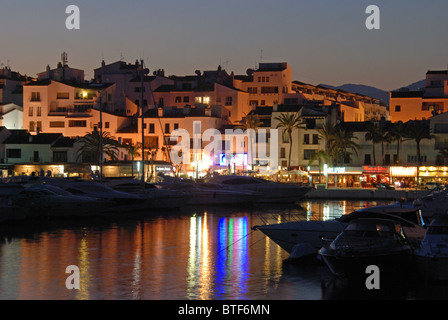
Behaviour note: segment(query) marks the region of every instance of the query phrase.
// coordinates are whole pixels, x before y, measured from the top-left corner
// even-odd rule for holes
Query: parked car
[[[425,183],[425,189],[429,190],[433,190],[439,187],[441,185],[437,182],[429,182]]]
[[[382,183],[378,184],[377,184],[376,188],[378,189],[387,190],[393,190],[396,188],[393,185]]]

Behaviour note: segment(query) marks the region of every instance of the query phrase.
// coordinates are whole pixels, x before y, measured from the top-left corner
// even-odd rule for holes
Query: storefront
[[[422,183],[424,184],[428,182],[436,182],[442,184],[447,184],[448,182],[448,167],[438,167],[431,166],[427,167],[419,167],[419,177]]]
[[[2,164],[0,166],[0,179],[2,178],[6,178],[6,177],[14,175],[14,165]]]
[[[360,187],[365,188],[375,188],[379,183],[390,184],[390,176],[389,167],[385,166],[363,166],[362,169],[363,173],[360,179]]]
[[[319,172],[318,167],[311,167],[309,172],[312,181],[314,185],[320,183],[325,184],[329,188],[359,188],[362,174],[362,167],[331,167],[325,168]]]
[[[391,179],[390,183],[399,188],[410,188],[415,187],[417,176],[417,167],[390,167],[390,179]]]

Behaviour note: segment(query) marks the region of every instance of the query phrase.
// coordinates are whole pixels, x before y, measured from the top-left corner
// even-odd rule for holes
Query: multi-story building
[[[426,79],[425,86],[422,90],[416,91],[402,90],[390,92],[390,117],[393,122],[415,120],[428,119],[434,115],[448,110],[448,71],[443,70],[441,71],[428,71],[426,74]]]
[[[24,128],[28,130],[32,133],[42,132],[47,133],[61,133],[65,136],[71,137],[78,136],[83,136],[94,129],[98,122],[92,114],[98,114],[94,110],[100,110],[100,103],[104,112],[109,112],[113,103],[113,94],[116,84],[75,83],[62,82],[50,79],[42,80],[32,81],[24,85],[24,92],[23,96],[24,112],[23,116]]]

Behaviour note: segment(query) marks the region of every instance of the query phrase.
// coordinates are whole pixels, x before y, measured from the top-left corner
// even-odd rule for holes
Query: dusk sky
[[[384,0],[380,1],[348,0],[315,0],[311,1],[291,0],[189,0],[138,1],[134,0],[69,0],[19,0],[15,1],[2,1],[0,9],[0,63],[9,64],[14,71],[33,76],[45,70],[47,64],[54,68],[59,61],[62,52],[68,52],[69,66],[85,70],[87,80],[93,76],[93,69],[100,66],[102,58],[109,64],[123,57],[128,63],[143,58],[151,71],[164,68],[167,75],[193,75],[195,70],[215,70],[220,62],[229,73],[245,74],[247,69],[255,67],[260,60],[263,49],[263,62],[288,62],[293,70],[293,79],[313,84],[341,85],[348,83],[371,85],[384,90],[392,90],[423,79],[427,70],[448,69],[448,0]],[[366,7],[373,4],[381,9],[381,30],[369,30],[365,27]],[[68,16],[64,11],[68,5],[77,5],[80,10],[80,30],[67,30],[64,24]]]

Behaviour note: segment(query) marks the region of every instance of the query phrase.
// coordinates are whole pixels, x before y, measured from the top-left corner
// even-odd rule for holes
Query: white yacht
[[[427,232],[421,244],[414,252],[414,259],[417,270],[422,277],[433,280],[448,280],[448,215],[442,215],[434,219],[428,227]]]
[[[98,201],[106,201],[112,204],[103,208],[103,213],[117,213],[141,211],[147,209],[145,205],[146,199],[141,196],[115,190],[103,184],[94,181],[90,181],[79,179],[48,178],[47,178],[41,178],[44,183],[48,185],[56,186],[74,195],[95,199]]]
[[[9,204],[13,207],[22,209],[27,218],[52,217],[82,217],[96,215],[100,213],[109,206],[112,206],[113,202],[106,200],[102,200],[89,197],[80,196],[71,194],[53,186],[41,185],[35,185],[24,188],[16,194],[9,196]]]
[[[127,178],[126,179],[120,178],[112,179],[108,178],[103,183],[115,190],[140,196],[146,199],[146,207],[150,209],[175,209],[180,207],[187,201],[187,197],[184,193],[174,190],[163,189],[149,183],[142,184],[139,180]]]
[[[334,239],[347,227],[348,223],[358,218],[386,218],[403,222],[403,230],[410,241],[421,241],[424,237],[426,233],[425,225],[419,208],[406,208],[386,206],[375,206],[377,207],[364,208],[332,220],[324,221],[299,221],[262,225],[253,227],[254,230],[259,230],[262,232],[286,251],[291,254],[291,258],[302,258],[315,256],[323,245],[323,239],[329,240]]]
[[[261,195],[257,200],[258,203],[293,203],[302,199],[313,187],[286,183],[279,183],[249,176],[227,175],[219,175],[210,179],[210,182],[219,184],[237,189],[255,192]]]
[[[169,181],[158,184],[164,189],[166,189],[179,191],[186,195],[186,205],[202,205],[213,206],[220,205],[218,206],[233,205],[248,205],[254,203],[261,195],[255,192],[237,189],[223,187],[223,186],[206,183],[197,183],[190,181],[176,180],[174,181]]]

